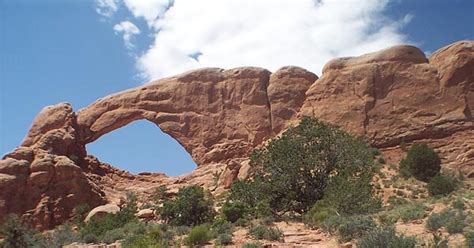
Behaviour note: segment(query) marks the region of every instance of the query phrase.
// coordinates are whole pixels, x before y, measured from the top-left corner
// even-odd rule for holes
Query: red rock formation
[[[69,104],[60,104],[46,108],[38,115],[22,145],[0,161],[0,219],[7,213],[18,213],[39,229],[49,228],[69,218],[74,207],[85,202],[92,207],[109,202],[122,189],[115,184],[141,187],[148,182],[158,182],[178,185],[195,183],[211,187],[215,175],[220,175],[215,188],[228,186],[236,177],[245,175],[249,168],[246,158],[251,150],[266,140],[278,134],[299,117],[309,115],[334,123],[355,134],[366,135],[376,147],[396,147],[402,139],[408,142],[426,141],[436,147],[448,165],[464,169],[469,174],[474,162],[474,126],[472,117],[474,72],[474,41],[462,41],[439,50],[428,60],[419,49],[409,46],[399,46],[354,58],[335,59],[326,65],[321,78],[301,68],[285,67],[273,73],[260,68],[202,69],[155,81],[143,86],[102,98],[74,114]],[[100,162],[86,152],[85,145],[112,131],[140,119],[149,120],[178,141],[192,156],[199,166],[195,171],[183,177],[169,178],[159,174],[132,175]]]

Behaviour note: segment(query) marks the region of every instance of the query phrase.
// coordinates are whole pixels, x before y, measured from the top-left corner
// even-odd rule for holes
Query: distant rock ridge
[[[335,124],[352,133],[366,136],[373,146],[384,148],[395,148],[402,142],[429,142],[441,155],[445,166],[462,169],[469,177],[474,177],[474,121],[472,115],[474,104],[474,41],[460,41],[434,52],[428,60],[421,50],[412,46],[398,46],[358,57],[334,59],[327,63],[320,78],[307,70],[292,66],[284,67],[272,73],[262,68],[245,67],[226,70],[215,68],[201,69],[154,81],[142,86],[105,97],[74,113],[70,104],[62,103],[44,108],[35,119],[25,139],[19,147],[0,160],[0,220],[8,213],[21,214],[26,222],[39,229],[48,229],[70,218],[74,207],[84,203],[94,207],[110,202],[124,189],[116,186],[122,182],[140,187],[150,181],[176,185],[196,183],[215,190],[227,187],[238,177],[244,177],[249,166],[246,159],[252,149],[280,133],[303,116],[313,116]],[[173,136],[190,154],[199,167],[188,175],[172,178],[159,174],[134,175],[114,168],[87,154],[85,145],[98,139],[103,135],[139,119],[145,119],[154,123],[164,132]],[[212,182],[215,175],[220,175],[216,184]]]

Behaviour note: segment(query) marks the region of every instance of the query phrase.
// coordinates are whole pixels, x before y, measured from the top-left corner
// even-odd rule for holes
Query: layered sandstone
[[[247,157],[252,149],[279,133],[303,115],[314,116],[337,125],[355,134],[366,136],[373,145],[381,148],[392,149],[402,142],[428,142],[442,154],[444,164],[462,169],[469,175],[474,175],[474,127],[472,115],[474,93],[474,41],[461,41],[441,49],[428,59],[417,47],[399,46],[359,57],[335,59],[325,66],[321,78],[306,70],[296,67],[285,67],[272,73],[264,69],[249,67],[226,70],[214,68],[201,69],[151,82],[143,86],[105,97],[76,112],[66,103],[47,107],[37,116],[21,146],[0,161],[0,219],[8,213],[21,213],[27,222],[40,229],[49,228],[71,217],[73,208],[84,203],[94,207],[113,201],[125,188],[135,190],[145,189],[150,183],[179,185],[188,184],[199,184],[215,190],[225,188],[238,177],[245,177],[249,168]],[[87,154],[85,145],[98,139],[105,134],[140,119],[146,119],[177,140],[191,155],[198,165],[197,169],[188,175],[172,178],[159,174],[134,175],[114,168]]]

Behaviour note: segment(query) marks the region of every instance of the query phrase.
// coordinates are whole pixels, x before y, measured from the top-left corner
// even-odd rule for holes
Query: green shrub
[[[220,234],[231,234],[232,232],[232,224],[224,219],[217,217],[219,218],[215,218],[213,222],[211,227],[211,231],[214,237],[218,236]]]
[[[400,166],[403,170],[407,169],[412,176],[421,181],[428,182],[431,178],[435,176],[440,172],[441,166],[441,161],[437,153],[431,148],[426,144],[422,143],[420,144],[414,144],[410,149],[406,157],[400,162]]]
[[[448,220],[445,226],[447,231],[451,234],[462,233],[465,225],[465,220],[466,216],[463,212],[459,211],[454,215],[454,217]]]
[[[202,224],[211,221],[215,214],[213,207],[213,202],[211,198],[206,195],[202,187],[195,185],[179,189],[178,193],[175,199],[165,201],[161,210],[161,217],[166,223],[174,225],[185,225],[192,226]]]
[[[439,174],[432,178],[429,182],[427,186],[428,190],[428,193],[432,196],[448,195],[449,194],[457,189],[459,185],[459,182],[457,178],[451,175],[447,175]]]
[[[124,239],[130,236],[143,234],[147,232],[148,228],[146,224],[141,222],[131,222],[126,224],[122,227],[106,231],[104,234],[99,237],[99,241],[101,242],[108,243],[106,244],[112,243],[118,240]]]
[[[227,233],[222,233],[224,234],[219,234],[216,239],[216,244],[219,245],[228,245],[232,244],[232,235]]]
[[[381,164],[385,164],[386,162],[384,158],[383,157],[379,157],[377,161]]]
[[[248,207],[241,202],[236,202],[226,201],[221,208],[221,212],[224,216],[226,220],[231,222],[233,223],[242,218],[244,218],[249,211]]]
[[[209,231],[209,227],[205,225],[199,225],[201,226],[197,226],[193,227],[184,241],[186,245],[191,246],[199,245],[203,245],[210,241],[211,239],[211,235]]]
[[[165,185],[161,185],[157,187],[156,187],[151,195],[151,197],[154,203],[158,205],[169,199],[167,193],[167,188]]]
[[[465,243],[466,247],[474,247],[474,230],[470,230],[464,233],[465,240]]]
[[[152,237],[145,234],[140,234],[136,235],[133,235],[126,238],[122,243],[122,247],[125,248],[141,248],[145,247],[150,248],[162,248],[169,247],[169,242],[165,240],[157,240]]]
[[[73,221],[77,226],[83,225],[83,222],[85,218],[90,210],[90,208],[88,204],[80,204],[73,209]]]
[[[441,228],[441,227],[445,227],[449,234],[462,233],[465,224],[466,214],[461,210],[454,210],[446,209],[439,213],[434,213],[429,216],[427,220],[426,225],[427,229],[431,231],[435,231]]]
[[[453,211],[445,210],[439,213],[432,213],[428,218],[426,222],[426,228],[431,231],[436,231],[445,225],[450,218],[454,217],[454,213],[455,214]]]
[[[22,223],[19,217],[15,215],[7,215],[3,221],[3,225],[0,228],[0,236],[3,237],[3,248],[16,248],[31,247],[38,243],[40,238],[34,230],[30,229]]]
[[[283,234],[278,228],[274,227],[270,227],[262,225],[257,225],[250,228],[249,233],[255,238],[261,240],[261,239],[273,241],[277,241],[282,239],[283,238]]]
[[[48,246],[52,248],[53,247],[61,248],[65,245],[80,241],[80,239],[78,235],[72,230],[72,226],[67,223],[62,226],[56,228],[52,233],[46,234],[46,238],[50,244]]]
[[[362,237],[362,236],[376,228],[376,224],[370,217],[364,216],[352,216],[346,218],[337,228],[337,232],[338,238],[341,242],[345,242]]]
[[[371,153],[374,158],[377,156],[379,156],[381,154],[379,149],[377,148],[370,148]]]
[[[459,210],[464,210],[465,208],[465,204],[463,200],[461,199],[463,198],[457,198],[454,202],[453,200],[452,207]]]
[[[234,183],[230,191],[229,199],[235,202],[240,202],[245,206],[251,207],[250,214],[254,216],[256,211],[260,215],[294,213],[302,214],[308,211],[316,202],[325,196],[329,205],[342,213],[359,212],[370,210],[374,202],[373,198],[371,180],[374,173],[373,157],[371,151],[365,143],[329,124],[324,123],[313,118],[305,117],[298,126],[290,128],[280,137],[270,141],[266,147],[254,150],[250,158],[250,163],[253,169],[252,180]],[[263,206],[258,210],[253,210],[259,206]]]
[[[242,244],[241,248],[262,248],[263,246],[259,243],[247,243],[243,245]]]
[[[398,210],[399,216],[402,220],[404,222],[408,222],[408,221],[421,219],[425,217],[425,211],[426,207],[423,204],[419,203],[411,203],[409,204],[403,205],[396,209]]]
[[[396,235],[394,228],[376,228],[361,238],[357,243],[357,248],[414,248],[416,244],[416,239],[412,237],[407,237],[403,235]]]
[[[337,210],[336,212],[333,208],[327,207],[327,205],[322,201],[318,201],[303,217],[303,222],[307,225],[312,228],[320,227],[320,226],[327,218],[332,216],[337,215]]]
[[[134,194],[127,194],[127,201],[123,208],[118,212],[114,214],[108,214],[102,218],[94,218],[82,226],[80,226],[79,234],[83,242],[90,243],[98,242],[103,240],[105,233],[111,230],[121,228],[127,224],[134,222],[139,222],[135,215],[137,211],[136,198]],[[111,237],[106,238],[110,243]],[[114,233],[115,236],[118,233]]]

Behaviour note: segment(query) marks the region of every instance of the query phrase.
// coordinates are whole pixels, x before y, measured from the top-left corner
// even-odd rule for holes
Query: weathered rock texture
[[[40,229],[49,228],[70,218],[74,207],[84,203],[94,207],[112,201],[125,189],[121,186],[144,188],[147,183],[186,184],[201,184],[214,190],[228,186],[236,177],[245,177],[249,169],[246,158],[251,150],[282,131],[301,116],[311,115],[336,124],[357,135],[366,135],[374,146],[385,148],[395,147],[403,140],[407,142],[425,141],[435,146],[441,153],[446,164],[463,169],[469,175],[474,165],[474,127],[472,115],[474,104],[474,41],[462,41],[441,49],[427,59],[419,49],[411,46],[399,46],[354,58],[335,59],[325,66],[321,78],[301,68],[285,67],[273,73],[264,69],[248,67],[226,70],[213,68],[197,70],[152,82],[144,86],[108,96],[75,113],[69,104],[60,104],[46,108],[38,115],[22,145],[0,161],[0,219],[8,213],[20,213],[30,223]],[[192,156],[198,165],[197,169],[186,176],[171,178],[161,174],[148,174],[134,175],[114,168],[87,154],[84,146],[105,134],[139,119],[151,121],[178,141]]]

